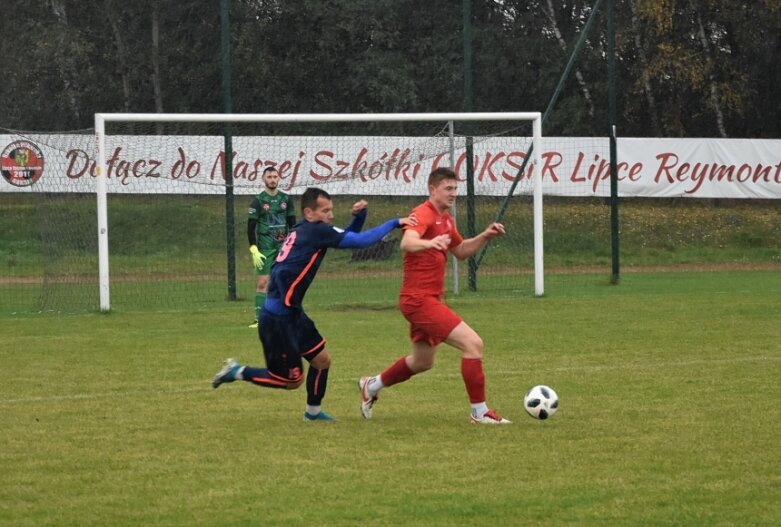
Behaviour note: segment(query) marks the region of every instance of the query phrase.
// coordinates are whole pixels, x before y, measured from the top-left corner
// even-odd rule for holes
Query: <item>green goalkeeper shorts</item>
[[[276,259],[278,254],[278,249],[260,249],[261,252],[266,258],[262,269],[259,269],[253,266],[255,276],[266,275],[270,275],[270,272],[272,264]]]

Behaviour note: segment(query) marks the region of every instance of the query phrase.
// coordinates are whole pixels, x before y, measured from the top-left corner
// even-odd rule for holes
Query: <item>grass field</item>
[[[371,422],[359,417],[356,377],[378,371],[407,351],[406,326],[390,300],[373,308],[311,309],[334,357],[325,408],[340,419],[335,423],[302,423],[304,392],[268,391],[241,382],[213,390],[208,382],[228,355],[256,365],[262,360],[256,336],[246,325],[251,305],[225,302],[207,309],[119,310],[110,314],[24,315],[0,318],[0,361],[5,378],[0,385],[0,526],[245,525],[309,526],[314,525],[464,526],[545,525],[781,525],[781,276],[780,272],[625,273],[621,286],[561,284],[543,298],[473,295],[452,301],[455,308],[485,339],[489,402],[515,424],[497,428],[471,426],[456,353],[444,346],[435,369],[382,393]],[[524,389],[541,382],[558,390],[562,407],[553,419],[543,422],[525,416],[521,404]]]

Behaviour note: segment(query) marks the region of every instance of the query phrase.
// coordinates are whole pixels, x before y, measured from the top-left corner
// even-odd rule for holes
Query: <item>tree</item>
[[[4,74],[0,89],[0,127],[51,130],[91,127],[94,112],[221,112],[222,106],[220,19],[218,3],[186,0],[176,2],[103,0],[101,9],[77,0],[7,0],[0,26],[0,66]],[[232,93],[235,112],[454,112],[463,108],[463,31],[461,3],[448,0],[231,0]],[[775,66],[781,50],[781,5],[778,0],[759,0],[750,3],[721,0],[616,0],[619,135],[774,137],[781,135],[781,70]],[[474,111],[520,111],[546,108],[595,0],[472,0]],[[555,135],[604,135],[607,118],[607,39],[604,3],[544,132]],[[406,133],[417,127],[397,125],[393,133]]]

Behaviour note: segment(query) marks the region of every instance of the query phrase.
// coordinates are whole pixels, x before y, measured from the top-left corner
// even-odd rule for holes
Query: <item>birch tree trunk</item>
[[[548,10],[542,9],[548,18],[552,25],[556,39],[560,47],[565,54],[567,53],[567,45],[559,29],[555,14],[553,3],[553,0],[547,0]],[[582,74],[577,67],[574,72],[581,91],[588,106],[588,112],[590,117],[594,117],[595,113],[594,105],[589,91]]]
[[[720,101],[718,87],[713,76],[714,62],[711,50],[706,35],[701,16],[693,0],[689,0],[693,11],[696,15],[698,26],[697,34],[705,56],[708,70],[708,75],[710,92],[711,104],[715,113],[716,121],[720,137],[726,138],[727,136],[724,124],[724,119]]]
[[[629,0],[632,15],[631,20],[634,37],[635,48],[637,51],[640,62],[641,70],[640,70],[643,89],[649,109],[649,113],[654,135],[659,135],[660,131],[656,103],[650,80],[648,60],[642,43],[639,20],[637,14],[635,0]]]
[[[65,0],[51,0],[51,8],[61,27],[56,34],[57,54],[61,57],[56,61],[58,71],[63,83],[63,91],[69,108],[78,123],[80,120],[81,114],[79,105],[76,97],[77,91],[70,79],[71,68],[69,67],[72,61],[68,54],[68,50],[66,45],[67,33],[69,28],[65,2]]]
[[[117,10],[113,8],[113,4],[112,0],[105,0],[104,4],[106,13],[114,38],[115,44],[117,49],[123,96],[122,107],[124,112],[130,112],[130,81],[129,77],[130,69],[129,65],[127,47],[122,36],[117,18]]]
[[[161,84],[160,61],[159,33],[160,17],[159,2],[156,0],[152,0],[152,50],[151,55],[153,70],[152,79],[154,94],[155,109],[157,113],[163,113],[163,105]],[[157,134],[163,134],[163,127],[162,123],[157,123]]]

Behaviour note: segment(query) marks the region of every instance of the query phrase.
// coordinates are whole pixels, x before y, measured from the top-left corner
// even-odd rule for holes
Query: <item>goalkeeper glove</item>
[[[249,249],[252,256],[254,266],[259,270],[263,269],[266,258],[258,249],[256,245],[250,245]]]

